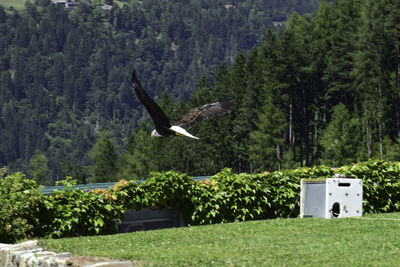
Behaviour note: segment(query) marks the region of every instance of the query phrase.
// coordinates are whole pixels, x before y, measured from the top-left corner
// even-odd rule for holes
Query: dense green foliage
[[[16,173],[0,179],[0,243],[14,242],[21,239],[43,236],[59,237],[85,235],[104,234],[116,233],[115,220],[121,219],[124,211],[123,206],[112,197],[101,192],[86,192],[80,189],[74,188],[75,182],[69,178],[59,183],[64,186],[62,190],[55,190],[49,195],[42,194],[38,185],[35,181],[26,178],[26,176],[20,173]]]
[[[47,197],[46,208],[47,221],[40,221],[43,232],[46,236],[59,237],[83,235],[106,234],[115,233],[116,229],[114,219],[121,220],[124,211],[123,206],[116,202],[114,198],[104,194],[93,192],[87,192],[81,189],[73,188],[77,182],[68,178],[60,183],[65,187],[61,190],[55,190]]]
[[[27,238],[34,236],[40,236],[41,234],[39,222],[46,218],[44,207],[45,198],[41,193],[35,181],[27,179],[22,173],[16,173],[0,179],[0,243],[14,242],[15,240]]]
[[[0,179],[0,242],[14,242],[20,239],[43,236],[56,237],[61,237],[116,233],[115,220],[121,220],[124,210],[131,208],[140,209],[144,207],[173,207],[189,215],[193,208],[191,201],[192,193],[188,188],[198,189],[198,183],[194,182],[191,177],[173,172],[166,173],[155,173],[152,178],[140,185],[134,181],[127,182],[123,180],[108,190],[85,191],[74,187],[77,182],[69,177],[65,180],[56,183],[64,188],[55,190],[49,195],[43,195],[38,185],[35,181],[28,179],[22,173],[16,173]],[[6,172],[2,168],[2,175]]]
[[[400,179],[399,175],[400,165],[398,162],[392,163],[381,161],[369,161],[369,162],[348,166],[342,167],[338,170],[347,177],[355,177],[363,180],[363,193],[364,201],[363,206],[364,212],[370,213],[368,212],[380,213],[394,211],[399,211],[400,205],[398,198],[400,195]]]
[[[186,108],[223,98],[235,99],[237,106],[236,111],[224,117],[205,122],[193,129],[193,133],[202,139],[195,142],[188,140],[151,140],[145,137],[148,131],[137,131],[130,140],[133,145],[126,148],[125,152],[139,161],[146,162],[146,167],[132,169],[132,175],[144,176],[150,171],[178,170],[195,175],[213,174],[224,167],[230,167],[236,172],[264,171],[323,164],[337,166],[374,158],[398,161],[400,148],[399,139],[400,125],[399,86],[400,52],[399,1],[370,1],[345,0],[332,3],[322,2],[314,16],[293,14],[284,29],[275,33],[268,30],[262,43],[253,49],[248,56],[239,53],[231,69],[224,65],[218,70],[215,82],[203,77],[198,84],[198,91],[190,100]],[[179,103],[171,107],[171,100],[161,99],[161,105],[168,108],[168,113],[175,117],[186,109]]]
[[[0,140],[6,140],[0,143],[0,166],[7,165],[11,171],[22,171],[31,177],[39,172],[35,170],[28,172],[30,159],[36,155],[40,155],[41,162],[47,162],[52,179],[80,173],[80,180],[85,181],[88,175],[97,176],[96,168],[84,169],[95,164],[88,154],[100,132],[108,130],[115,143],[115,151],[121,152],[131,136],[149,117],[135,96],[130,84],[130,74],[135,67],[143,84],[150,94],[158,96],[165,91],[175,100],[186,100],[196,91],[196,85],[202,74],[212,78],[223,61],[230,66],[240,51],[248,51],[261,40],[267,26],[273,26],[274,22],[283,23],[294,9],[301,13],[315,11],[317,1],[240,1],[232,5],[226,1],[205,0],[181,1],[156,1],[152,0],[115,2],[110,11],[101,9],[102,1],[92,1],[93,8],[83,2],[73,10],[68,10],[59,5],[51,4],[49,0],[27,1],[24,10],[0,8]],[[133,171],[120,174],[128,178],[135,175],[148,174],[149,169],[138,166],[142,158],[150,155],[140,155],[136,158],[130,157],[131,151],[123,157],[125,163],[132,167]],[[164,170],[166,166],[178,170],[189,169],[188,162],[174,168],[170,162],[152,170]],[[218,162],[218,168],[224,164]]]
[[[285,27],[276,32],[263,28],[278,20],[276,11],[280,4],[267,1],[243,1],[232,7],[225,7],[226,2],[218,1],[154,2],[149,0],[116,5],[108,13],[96,6],[92,8],[84,4],[72,11],[39,0],[37,4],[27,3],[25,11],[6,12],[0,7],[0,80],[1,126],[0,162],[14,172],[20,170],[39,181],[72,175],[82,182],[145,178],[153,171],[177,171],[191,175],[211,175],[228,166],[234,172],[258,172],[324,164],[338,166],[374,158],[399,161],[400,101],[400,27],[399,1],[390,0],[371,1],[349,0],[322,2],[313,16],[293,13]],[[230,114],[204,122],[190,130],[201,139],[196,141],[183,138],[151,139],[149,135],[153,125],[132,91],[128,76],[135,67],[144,86],[174,120],[191,107],[220,99],[234,99],[237,109]],[[304,1],[300,12],[310,11],[314,2]]]
[[[151,177],[141,182],[121,180],[108,190],[87,191],[73,187],[75,182],[69,178],[61,182],[65,188],[53,191],[49,196],[41,194],[36,183],[27,179],[20,173],[8,176],[0,180],[0,242],[10,242],[23,238],[35,236],[45,236],[60,237],[114,233],[116,229],[114,219],[121,219],[125,210],[130,209],[140,210],[145,207],[175,209],[181,213],[186,224],[193,225],[288,217],[296,217],[299,213],[300,178],[320,178],[333,177],[336,172],[349,177],[361,178],[363,182],[363,213],[378,213],[400,211],[400,163],[377,160],[369,161],[345,166],[338,168],[330,168],[325,166],[313,167],[303,167],[298,169],[259,174],[235,174],[229,169],[225,169],[209,179],[198,181],[187,175],[171,171],[153,173]]]

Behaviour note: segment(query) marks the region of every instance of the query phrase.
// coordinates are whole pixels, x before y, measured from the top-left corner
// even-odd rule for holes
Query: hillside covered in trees
[[[72,11],[43,0],[27,3],[24,11],[7,11],[0,7],[0,164],[12,170],[21,170],[43,183],[50,183],[51,178],[70,176],[86,181],[101,181],[147,177],[151,171],[175,170],[194,175],[214,174],[224,167],[231,167],[235,172],[272,170],[305,165],[326,164],[337,166],[372,157],[398,160],[400,156],[399,134],[400,128],[399,85],[400,5],[396,0],[343,0],[332,3],[322,2],[313,15],[298,15],[313,11],[317,6],[316,1],[239,1],[228,3],[224,1],[131,1],[121,7],[116,4],[108,11],[82,4]],[[190,131],[201,140],[190,140],[183,138],[159,139],[149,137],[153,125],[132,91],[128,76],[135,67],[144,86],[173,119],[191,107],[220,99],[234,99],[237,106],[235,112],[203,123]],[[283,28],[267,29],[281,24],[295,10]]]
[[[23,10],[0,8],[0,166],[7,166],[11,170],[21,170],[45,182],[53,178],[69,175],[83,177],[94,173],[86,167],[93,163],[88,152],[93,146],[100,133],[108,130],[115,143],[116,154],[124,150],[130,136],[150,118],[134,95],[129,79],[132,70],[136,68],[145,87],[153,96],[159,96],[165,91],[173,99],[186,101],[196,90],[196,84],[204,72],[211,80],[223,61],[230,67],[240,51],[249,52],[251,48],[260,43],[268,26],[281,25],[295,9],[301,13],[310,12],[317,7],[316,1],[288,1],[285,5],[278,1],[239,1],[235,2],[206,0],[180,1],[104,1],[109,4],[114,2],[111,9],[103,10],[101,1],[93,1],[91,6],[85,0],[72,10],[46,0],[27,1]]]

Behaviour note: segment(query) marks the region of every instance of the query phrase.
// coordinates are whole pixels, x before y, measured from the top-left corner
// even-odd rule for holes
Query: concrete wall
[[[182,216],[178,211],[170,209],[145,208],[139,211],[133,210],[127,210],[124,215],[123,221],[121,223],[117,223],[118,233],[125,233],[138,231],[159,229],[177,227],[181,227],[185,225]]]

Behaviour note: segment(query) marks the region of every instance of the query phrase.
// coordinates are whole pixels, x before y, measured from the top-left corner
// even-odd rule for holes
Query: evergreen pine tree
[[[91,178],[91,181],[96,182],[104,182],[113,181],[117,180],[116,174],[118,170],[118,166],[117,163],[118,157],[115,146],[108,132],[101,132],[96,142],[92,148],[89,152],[89,158],[93,161],[93,165],[90,167],[93,178]]]
[[[344,104],[340,103],[333,108],[332,117],[328,125],[323,134],[321,141],[324,151],[321,162],[330,166],[341,166],[352,162],[356,162],[359,159],[363,159],[364,150],[360,147],[359,130],[360,125],[358,118],[354,118]]]
[[[44,185],[51,185],[52,181],[49,168],[48,167],[48,160],[46,156],[42,153],[38,152],[35,152],[33,156],[30,159],[28,168],[28,172],[31,177],[39,184]]]

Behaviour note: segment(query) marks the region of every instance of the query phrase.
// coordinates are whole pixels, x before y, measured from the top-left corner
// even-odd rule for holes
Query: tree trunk
[[[400,133],[400,111],[399,102],[400,96],[399,98],[400,92],[400,49],[400,39],[396,46],[396,61],[397,65],[396,78],[396,95],[395,93],[396,99],[396,119],[397,133],[397,137]]]
[[[365,110],[366,122],[366,131],[367,143],[366,141],[367,148],[367,152],[369,157],[373,156],[372,155],[372,141],[370,125],[369,126],[368,110],[366,106],[366,104],[364,110]]]
[[[292,147],[294,144],[294,137],[293,128],[294,130],[293,123],[293,109],[292,98],[290,98],[289,111],[289,147]]]

